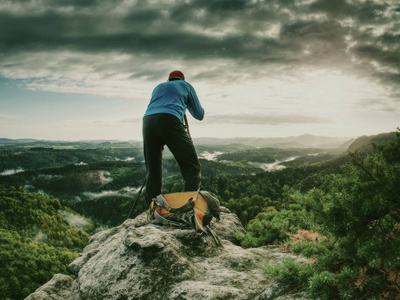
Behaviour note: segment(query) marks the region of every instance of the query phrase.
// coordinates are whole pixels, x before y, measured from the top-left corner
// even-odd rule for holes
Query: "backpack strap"
[[[194,207],[196,202],[196,201],[200,192],[200,186],[196,193],[194,197],[194,198],[189,199],[191,200],[191,203]]]
[[[158,206],[160,206],[166,210],[170,212],[172,208],[173,207],[169,206],[162,194],[161,194],[156,197],[155,204]]]
[[[207,191],[201,191],[201,194],[206,201],[208,205],[208,212],[219,221],[220,221],[220,204],[218,199],[216,195]]]
[[[164,217],[165,216],[161,216],[155,209],[154,214],[154,218],[156,222],[156,223],[167,224],[172,224],[178,227],[182,227],[183,225],[182,223],[174,222],[174,221]]]

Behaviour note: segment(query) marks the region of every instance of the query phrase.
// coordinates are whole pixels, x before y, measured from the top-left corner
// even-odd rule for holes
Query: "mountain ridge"
[[[349,145],[348,150],[349,151],[355,151],[355,150],[367,147],[372,147],[372,143],[378,144],[387,141],[396,139],[396,132],[390,132],[386,133],[382,133],[374,135],[368,135],[370,136],[365,135],[361,136],[356,139]]]
[[[335,148],[340,146],[351,138],[347,137],[339,137],[317,136],[308,134],[304,134],[299,136],[281,137],[262,138],[254,137],[221,138],[194,138],[195,144],[206,145],[226,145],[235,143],[239,144],[250,145],[256,147],[273,147],[278,144],[279,145],[283,144],[285,148],[291,145],[295,145],[302,148]]]
[[[326,149],[339,147],[350,139],[347,137],[338,137],[320,136],[308,134],[302,134],[304,135],[285,137],[269,137],[265,138],[257,137],[245,137],[225,138],[203,137],[193,139],[195,145],[212,146],[218,145],[221,146],[226,146],[236,144],[240,144],[246,146],[261,148],[266,147],[271,147],[276,148],[280,147],[285,148],[322,148]],[[26,139],[18,139],[0,138],[0,145],[16,145],[23,144],[27,145],[32,144],[38,144],[42,145],[46,143],[50,145],[55,144],[61,144],[84,143],[98,145],[109,144],[128,143],[134,145],[141,145],[142,141],[134,140],[109,140],[105,139],[95,140],[82,140],[72,141],[54,140]]]

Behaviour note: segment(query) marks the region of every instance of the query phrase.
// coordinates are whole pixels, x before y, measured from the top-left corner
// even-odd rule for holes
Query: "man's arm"
[[[188,109],[192,116],[196,119],[201,121],[204,117],[205,113],[200,103],[196,93],[193,87],[190,85],[189,97],[188,102]]]

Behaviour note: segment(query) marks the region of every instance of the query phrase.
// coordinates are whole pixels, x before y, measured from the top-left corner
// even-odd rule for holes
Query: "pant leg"
[[[164,144],[163,140],[160,138],[158,124],[157,120],[157,116],[147,116],[143,118],[143,143],[145,160],[147,172],[147,177],[145,194],[145,198],[148,205],[150,205],[152,198],[154,198],[161,193],[162,187],[162,155]]]
[[[163,137],[166,144],[174,156],[179,165],[185,183],[184,188],[185,191],[196,191],[200,187],[201,181],[201,166],[191,138],[188,135],[182,123],[175,116],[171,115],[167,116],[168,120],[168,126],[164,127]]]

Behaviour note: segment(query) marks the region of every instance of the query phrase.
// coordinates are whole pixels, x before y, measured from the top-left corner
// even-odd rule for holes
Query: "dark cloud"
[[[396,108],[392,105],[394,104],[389,104],[384,100],[377,98],[375,99],[364,99],[355,104],[355,108],[358,110],[371,110],[383,112],[396,112]]]
[[[248,0],[221,0],[217,1],[201,0],[195,0],[190,3],[191,6],[205,8],[209,11],[220,13],[226,13],[230,11],[240,11],[246,8],[246,6],[250,5],[252,1]]]
[[[130,11],[124,16],[123,17],[121,21],[128,28],[133,28],[142,27],[143,25],[147,27],[148,26],[155,21],[160,19],[163,18],[162,13],[161,11],[154,8],[143,8],[141,9],[136,9],[132,11]]]
[[[88,54],[115,53],[128,55],[133,60],[159,61],[173,59],[194,65],[208,63],[213,67],[213,61],[224,60],[223,69],[218,70],[232,76],[239,72],[241,77],[245,69],[263,74],[266,66],[276,65],[286,70],[294,70],[300,66],[345,67],[349,69],[354,65],[358,76],[377,76],[389,84],[397,85],[400,69],[399,60],[399,8],[396,1],[326,0],[309,1],[281,0],[226,0],[212,1],[206,0],[176,1],[172,3],[161,1],[151,4],[147,1],[69,0],[65,1],[51,0],[34,1],[30,0],[9,1],[0,3],[0,64],[4,67],[7,63],[8,56],[17,53],[31,57],[36,52],[50,52],[73,51]],[[131,73],[128,67],[123,69],[131,78],[138,77],[154,78],[157,71],[137,70]],[[199,71],[195,76],[202,78],[210,76],[206,71]],[[370,67],[369,61],[375,61],[380,65]],[[387,72],[379,67],[391,68]],[[111,71],[104,68],[105,75]]]
[[[387,18],[384,13],[386,10],[390,9],[390,5],[384,2],[384,3],[377,1],[364,1],[356,0],[358,1],[338,0],[333,1],[331,0],[319,0],[310,4],[310,12],[321,12],[326,14],[327,16],[335,18],[351,18],[355,21],[364,24],[383,23],[387,22]]]
[[[380,36],[378,40],[386,46],[393,46],[398,49],[400,46],[400,33],[397,33],[387,32]],[[400,25],[399,23],[399,28],[397,29],[400,29]]]
[[[362,23],[377,24],[382,23],[386,23],[392,19],[392,16],[386,16],[385,13],[386,11],[390,10],[390,6],[387,3],[383,2],[376,3],[372,1],[367,1],[364,3],[360,3],[357,7],[356,13],[355,15],[358,20]]]
[[[337,51],[342,51],[346,48],[345,36],[348,32],[348,28],[344,27],[337,22],[332,20],[320,21],[309,21],[301,21],[293,22],[283,25],[280,34],[280,40],[291,45],[291,49],[304,50],[313,50],[322,47],[324,52]]]
[[[176,57],[186,59],[232,58],[236,59],[263,60],[280,59],[274,56],[282,47],[276,39],[259,37],[249,34],[233,34],[220,37],[209,36],[198,32],[189,32],[176,29],[175,31],[165,30],[150,32],[141,29],[146,25],[141,25],[130,30],[123,30],[107,33],[107,27],[113,22],[104,18],[104,25],[98,24],[98,19],[91,17],[66,16],[51,12],[41,16],[30,17],[10,16],[3,13],[0,17],[0,27],[6,29],[0,32],[1,47],[4,52],[26,51],[27,47],[31,51],[56,50],[63,50],[68,49],[89,52],[100,52],[115,51],[132,54],[145,53],[165,58]],[[156,21],[158,13],[149,9],[146,13],[146,20],[151,23],[151,17]],[[128,26],[132,22],[138,22],[131,12],[125,19]]]
[[[380,73],[375,73],[376,77],[380,78],[381,79],[385,82],[389,82],[394,84],[399,87],[400,83],[400,73],[382,72]],[[400,99],[399,94],[397,97],[397,101],[400,101]]]
[[[340,16],[341,15],[348,15],[353,10],[353,6],[349,4],[346,0],[334,0],[336,1],[328,0],[317,0],[319,1],[312,2],[309,7],[310,11],[325,12],[329,14],[330,15]]]
[[[400,69],[400,51],[396,50],[391,51],[389,50],[385,50],[375,45],[362,45],[354,48],[354,53],[364,60],[374,61],[379,63],[384,66],[387,66],[395,68]]]

